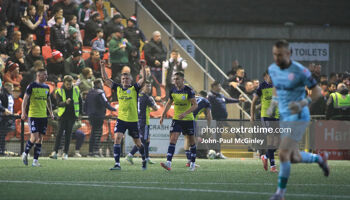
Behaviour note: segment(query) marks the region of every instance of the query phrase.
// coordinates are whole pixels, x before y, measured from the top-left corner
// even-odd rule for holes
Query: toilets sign
[[[294,60],[299,61],[329,61],[329,44],[327,43],[290,43],[291,54],[291,58]]]

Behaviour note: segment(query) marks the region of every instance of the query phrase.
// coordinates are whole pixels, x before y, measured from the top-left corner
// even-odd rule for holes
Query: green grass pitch
[[[113,166],[114,158],[105,158],[101,159],[89,158],[62,160],[51,160],[47,158],[39,158],[42,167],[36,168],[29,166],[24,166],[20,158],[0,158],[0,200],[16,199],[35,200],[45,199],[52,200],[58,199],[62,200],[115,199],[165,199],[169,200],[176,199],[208,199],[223,200],[228,199],[251,200],[269,199],[270,195],[276,190],[277,174],[263,171],[260,159],[197,160],[200,167],[194,172],[189,172],[185,165],[186,159],[174,158],[172,169],[169,173],[158,164],[166,159],[153,159],[157,164],[149,165],[146,171],[141,171],[141,159],[134,159],[136,164],[130,165],[122,158],[122,171],[110,171],[109,168]],[[350,199],[350,161],[330,161],[331,171],[330,177],[325,178],[317,164],[301,164],[293,165],[287,192],[286,199],[304,200],[321,199],[327,200],[334,199]]]

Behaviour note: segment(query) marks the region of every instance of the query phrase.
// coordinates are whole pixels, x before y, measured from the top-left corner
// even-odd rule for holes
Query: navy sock
[[[142,160],[145,160],[145,148],[142,143],[141,146],[139,149],[140,155],[141,153]]]
[[[34,149],[34,159],[38,160],[38,158],[41,152],[41,148],[42,144],[40,144],[36,143]]]
[[[175,151],[175,148],[176,144],[174,144],[170,143],[168,149],[167,157],[167,161],[170,161],[171,163],[173,155]]]
[[[34,144],[35,143],[31,143],[29,139],[26,144],[25,151],[26,154],[28,154]]]
[[[145,157],[148,158],[149,158],[149,148],[150,142],[146,142],[144,145],[145,151]]]
[[[135,144],[133,148],[130,152],[130,154],[133,155],[138,151],[138,149],[136,145]]]
[[[276,149],[268,149],[267,153],[268,155],[268,157],[270,161],[270,166],[275,166],[274,151],[275,153]]]
[[[185,150],[185,153],[188,161],[192,160],[191,159],[191,154],[190,150]]]
[[[114,144],[114,158],[116,163],[120,163],[120,157],[121,149],[121,145],[119,144]]]
[[[196,145],[194,144],[195,145],[191,145],[190,149],[191,155],[191,162],[194,163],[196,159]]]

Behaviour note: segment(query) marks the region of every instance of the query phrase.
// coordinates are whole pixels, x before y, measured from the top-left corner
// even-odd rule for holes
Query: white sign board
[[[329,44],[327,43],[290,43],[291,54],[291,58],[294,60],[299,61],[329,61]]]
[[[194,58],[195,56],[195,48],[194,46],[189,40],[185,39],[180,39],[178,40],[177,40],[180,44],[191,56],[192,57]]]

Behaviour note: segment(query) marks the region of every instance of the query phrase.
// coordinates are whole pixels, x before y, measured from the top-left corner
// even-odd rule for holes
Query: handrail
[[[213,62],[211,58],[193,41],[176,23],[177,22],[173,21],[171,17],[167,15],[167,14],[154,0],[150,0],[157,9],[174,25],[189,42],[190,40],[190,42],[205,58],[227,79],[228,79],[228,76],[217,66],[215,62]],[[252,103],[251,99],[239,88],[238,87],[234,89],[236,89],[243,95],[245,99],[246,99],[251,103]],[[204,72],[208,75],[209,75],[207,71]],[[140,3],[139,1],[136,2]]]

